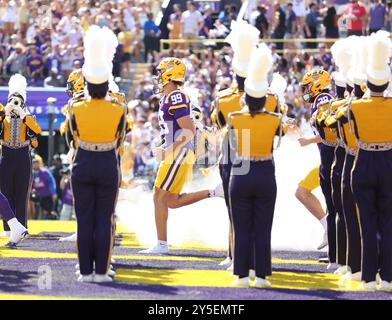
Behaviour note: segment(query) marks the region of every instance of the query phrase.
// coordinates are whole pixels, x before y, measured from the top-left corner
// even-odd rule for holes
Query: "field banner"
[[[60,124],[65,120],[65,116],[63,115],[62,110],[65,104],[67,104],[69,98],[65,91],[65,88],[27,88],[27,106],[30,113],[36,116],[38,122],[42,129],[43,130],[49,130],[49,125],[48,106],[47,99],[51,97],[56,99],[53,110],[54,112],[54,122],[53,126],[54,130],[59,130]],[[8,87],[0,87],[0,102],[5,106],[7,101],[8,95]]]

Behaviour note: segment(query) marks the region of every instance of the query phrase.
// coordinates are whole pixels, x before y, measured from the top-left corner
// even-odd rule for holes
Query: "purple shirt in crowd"
[[[37,70],[43,66],[43,60],[41,56],[40,55],[36,55],[34,58],[32,55],[29,55],[26,60],[26,63],[29,68],[31,72],[33,72]]]
[[[372,6],[370,10],[370,18],[369,29],[381,29],[384,27],[385,17],[387,13],[387,11],[385,5],[381,3]]]
[[[62,194],[62,200],[63,204],[70,205],[68,206],[73,206],[73,195],[72,193],[70,181],[68,180],[65,184]]]
[[[42,168],[37,172],[33,170],[33,189],[38,193],[41,198],[48,197],[50,197],[56,194],[56,184],[54,178],[50,172],[50,171],[45,168]]]

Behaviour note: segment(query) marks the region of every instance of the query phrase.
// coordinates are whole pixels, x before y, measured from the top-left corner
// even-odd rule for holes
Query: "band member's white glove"
[[[14,108],[13,112],[15,112],[22,120],[26,117],[27,113],[19,106],[18,106]]]
[[[75,150],[72,146],[69,150],[68,154],[67,152],[67,157],[68,163],[72,164],[70,163],[72,163],[74,158]]]
[[[6,115],[10,115],[10,113],[13,109],[13,105],[7,104],[4,109]]]

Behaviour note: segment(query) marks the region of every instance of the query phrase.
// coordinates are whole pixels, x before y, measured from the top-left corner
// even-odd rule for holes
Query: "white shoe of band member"
[[[323,241],[321,243],[317,248],[317,250],[321,250],[325,248],[327,245],[328,247],[328,242],[327,231],[324,231]]]
[[[251,280],[255,280],[256,278],[256,274],[254,269],[250,269],[249,272],[249,277]]]
[[[107,274],[102,275],[96,274],[95,273],[93,280],[93,282],[98,283],[109,282],[113,282],[113,278],[112,278]]]
[[[361,273],[360,271],[353,274],[351,271],[349,271],[340,278],[341,280],[348,281],[361,281]]]
[[[79,270],[80,269],[80,265],[77,263],[75,266],[75,270]]]
[[[79,275],[77,279],[78,282],[93,282],[94,280],[94,274],[89,274],[91,275]]]
[[[13,218],[8,221],[8,225],[10,226],[9,245],[10,244],[16,245],[28,235],[27,229],[15,218]]]
[[[347,266],[343,265],[345,266],[340,266],[336,271],[335,269],[334,274],[343,275],[349,272],[351,273],[351,270],[349,266]]]
[[[219,197],[224,198],[224,191],[222,183],[218,184],[213,190],[210,190],[209,195],[211,197]]]
[[[232,283],[232,285],[239,287],[248,288],[249,288],[250,284],[249,277],[239,278],[237,276],[237,280],[236,278]]]
[[[359,287],[358,289],[360,290],[367,291],[375,291],[377,288],[377,282],[375,281],[371,281],[373,282],[362,282]]]
[[[230,257],[227,257],[227,258],[219,263],[219,266],[226,267],[230,266],[232,263],[232,261]]]
[[[61,237],[59,240],[59,241],[64,242],[76,242],[77,240],[77,233],[72,234],[71,236],[65,237]]]
[[[327,267],[328,272],[329,271],[333,271],[341,267],[342,266],[336,263],[329,263]]]
[[[361,281],[361,278],[362,274],[360,270],[359,272],[353,273],[351,275],[351,280],[354,281]]]
[[[392,284],[389,282],[382,280],[381,280],[378,290],[381,291],[392,291]]]
[[[226,271],[233,271],[233,262],[231,265],[227,267]]]
[[[107,273],[108,276],[114,277],[116,274],[115,270],[111,269],[109,269]]]
[[[271,283],[268,280],[261,278],[256,277],[254,283],[254,287],[259,288],[264,288],[271,287]]]

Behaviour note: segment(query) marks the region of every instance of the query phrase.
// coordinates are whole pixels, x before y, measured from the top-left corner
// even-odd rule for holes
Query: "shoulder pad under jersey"
[[[320,107],[326,104],[328,104],[334,99],[332,95],[328,93],[323,93],[319,95],[318,95],[313,103],[312,108],[312,113],[318,109]]]

